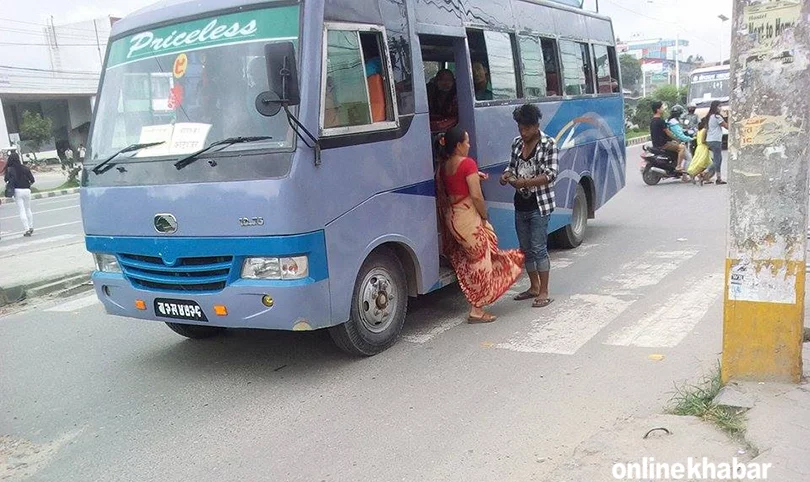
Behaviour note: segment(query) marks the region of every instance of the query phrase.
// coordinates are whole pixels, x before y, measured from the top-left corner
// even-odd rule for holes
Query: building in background
[[[98,19],[56,26],[52,21],[46,26],[21,21],[4,23],[0,30],[0,143],[0,149],[20,143],[23,153],[27,151],[24,136],[19,135],[24,111],[30,111],[51,119],[53,123],[53,138],[39,150],[49,157],[62,157],[66,148],[76,149],[86,143],[94,102],[111,27],[117,19],[111,16]]]
[[[679,64],[681,87],[687,86],[690,71],[697,66],[692,57],[684,59],[682,53],[683,49],[689,46],[689,41],[684,39],[642,39],[618,43],[617,48],[618,54],[628,54],[638,59],[641,63],[644,81],[643,86],[643,95],[664,85],[673,85],[677,84],[676,64]]]

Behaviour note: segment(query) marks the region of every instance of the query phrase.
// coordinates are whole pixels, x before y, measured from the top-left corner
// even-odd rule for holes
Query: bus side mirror
[[[267,68],[267,75],[270,91],[277,95],[282,105],[289,106],[299,105],[300,101],[299,84],[297,72],[297,65],[294,46],[292,42],[280,42],[265,45],[265,56]]]

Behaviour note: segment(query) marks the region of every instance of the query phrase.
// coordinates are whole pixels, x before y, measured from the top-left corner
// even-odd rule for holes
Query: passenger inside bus
[[[489,80],[489,72],[486,66],[480,61],[475,61],[472,65],[473,77],[475,92],[475,96],[476,100],[481,101],[493,100],[493,93],[490,87]]]
[[[386,120],[386,106],[385,85],[383,77],[383,64],[381,59],[379,46],[376,34],[361,34],[361,44],[365,61],[365,66],[366,78],[368,86],[369,98],[372,116],[372,122],[381,122]]]
[[[443,132],[458,124],[458,103],[455,77],[452,71],[448,69],[441,69],[427,86],[430,120],[430,128],[432,133]]]

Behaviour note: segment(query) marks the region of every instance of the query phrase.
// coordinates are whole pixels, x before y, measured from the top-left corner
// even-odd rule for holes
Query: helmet
[[[673,117],[679,117],[683,115],[684,113],[684,108],[680,105],[675,104],[670,110],[670,115]]]
[[[688,106],[688,112],[690,113],[694,113],[697,107],[696,103],[695,102],[691,102]]]

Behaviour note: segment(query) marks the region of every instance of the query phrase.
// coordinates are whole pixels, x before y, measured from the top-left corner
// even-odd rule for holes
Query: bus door
[[[427,34],[419,34],[431,122],[431,140],[438,134],[458,125],[471,134],[471,156],[475,158],[474,117],[474,91],[470,74],[471,70],[465,37]],[[453,79],[452,92],[448,92],[448,77]]]

